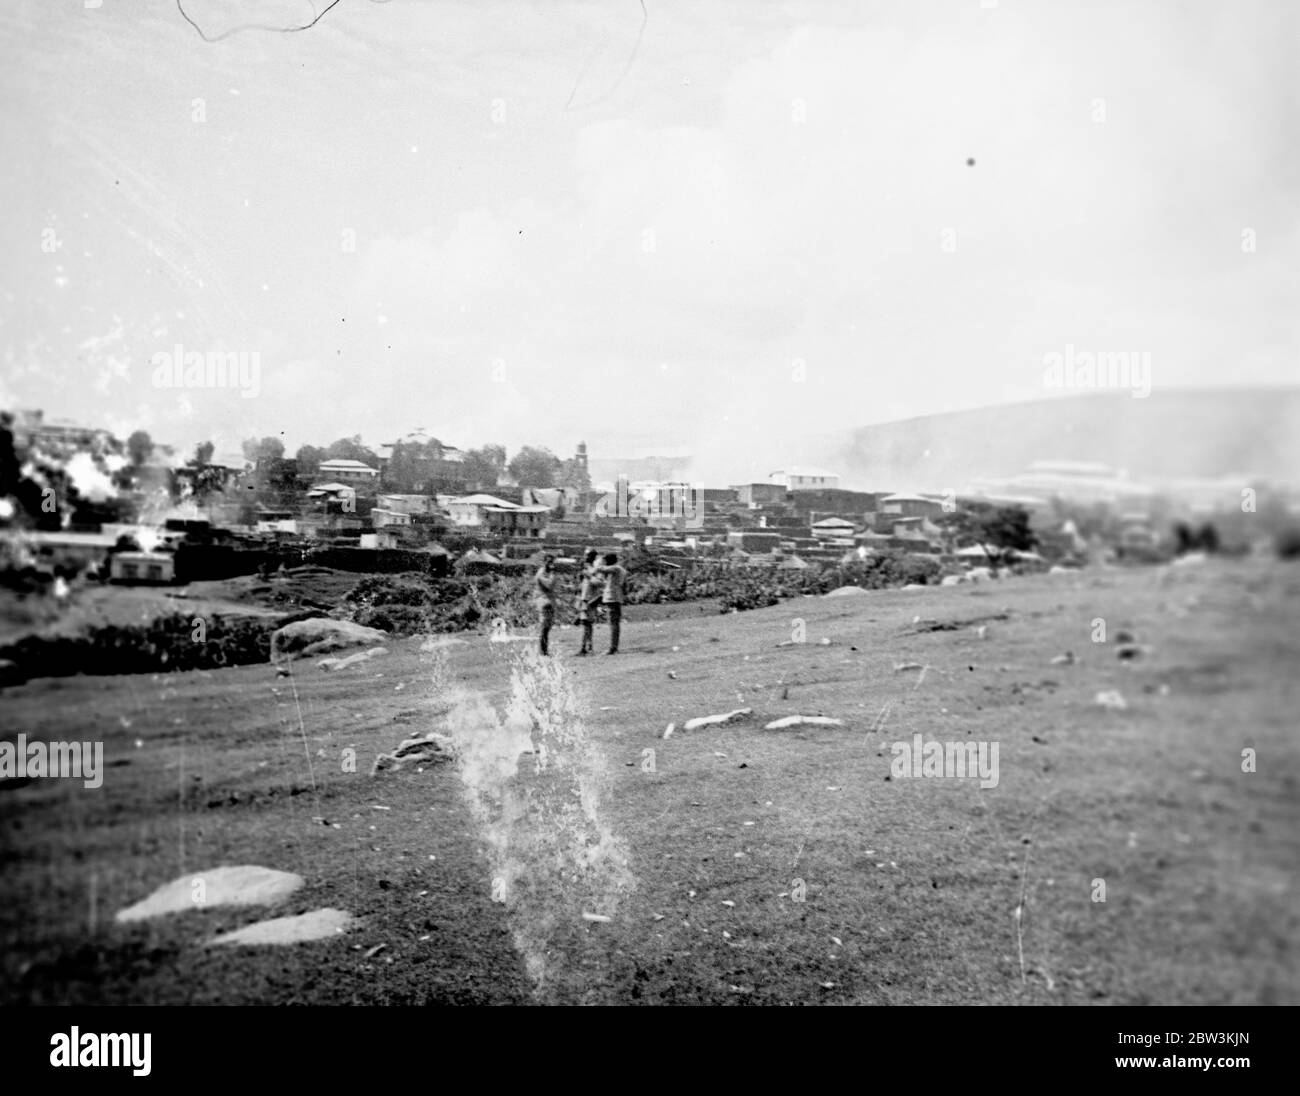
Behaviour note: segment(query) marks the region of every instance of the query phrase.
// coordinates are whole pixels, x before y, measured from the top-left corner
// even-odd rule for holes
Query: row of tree
[[[492,490],[505,472],[520,485],[543,488],[571,487],[586,491],[591,485],[585,469],[575,460],[562,460],[545,447],[524,446],[508,461],[505,447],[495,443],[466,451],[454,467],[446,461],[446,449],[436,440],[397,442],[384,470],[384,486],[393,492],[430,492],[443,483],[461,481],[466,487]],[[380,457],[357,436],[339,439],[325,447],[304,444],[293,457],[294,476],[315,477],[321,464],[330,460],[355,460],[377,468]],[[285,458],[285,446],[279,438],[268,436],[260,439],[250,438],[243,442],[243,455],[252,465],[266,470],[270,484],[285,477],[276,468]],[[197,447],[193,464],[202,465],[212,458],[212,442]]]

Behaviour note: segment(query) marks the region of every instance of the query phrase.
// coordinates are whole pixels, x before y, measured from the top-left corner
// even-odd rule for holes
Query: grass
[[[620,656],[575,659],[576,629],[555,636],[591,736],[609,761],[602,817],[627,846],[636,883],[610,923],[567,922],[556,927],[544,1000],[599,1003],[1300,1003],[1297,956],[1300,750],[1293,721],[1300,571],[1277,563],[1244,561],[1185,568],[1101,571],[954,588],[871,592],[852,599],[806,599],[736,616],[627,612]],[[300,662],[289,679],[265,665],[173,675],[42,680],[6,692],[7,736],[102,739],[109,767],[96,793],[71,780],[0,786],[0,1000],[8,1002],[520,1002],[535,999],[452,766],[369,775],[375,754],[437,726],[445,699],[416,640],[399,640],[387,656],[334,674]],[[278,914],[336,905],[363,919],[346,939],[274,949],[203,949],[207,937],[257,918],[245,910],[198,910],[142,925],[115,926],[111,914],[186,871],[241,862],[300,872],[308,883]],[[891,742],[928,738],[999,742],[1000,782],[890,778]],[[473,638],[446,651],[450,678],[505,711],[510,645]],[[1152,653],[1130,665],[1090,639],[1095,617],[1135,632]],[[685,733],[686,718],[743,707],[756,710],[750,723]],[[762,723],[793,713],[838,716],[846,725],[765,732]],[[1130,708],[1108,712],[1091,701],[1102,689],[1120,689]],[[797,616],[807,622],[807,644],[782,647]],[[1241,771],[1245,747],[1257,750],[1257,772]],[[1070,649],[1079,662],[1053,666],[1051,656]],[[985,624],[933,630],[926,621]]]

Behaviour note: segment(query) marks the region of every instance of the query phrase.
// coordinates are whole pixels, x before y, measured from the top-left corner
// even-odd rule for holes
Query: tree
[[[127,440],[127,449],[133,466],[138,467],[144,464],[152,454],[155,445],[147,431],[141,430],[135,430]]]
[[[558,485],[585,493],[591,491],[591,481],[589,472],[585,465],[575,458],[571,458],[563,462]]]
[[[550,488],[555,486],[562,467],[562,462],[547,448],[526,446],[519,450],[507,466],[511,476],[522,486]]]
[[[360,435],[355,435],[350,438],[341,438],[330,444],[325,451],[325,460],[356,460],[373,467],[378,465],[378,455],[363,444]]]
[[[325,449],[304,443],[296,452],[295,457],[300,474],[307,476],[316,476],[320,463],[327,458]]]
[[[243,453],[246,459],[257,465],[264,461],[271,461],[283,459],[284,453],[284,443],[277,438],[270,435],[259,440],[254,438],[246,439],[242,444]]]
[[[941,515],[934,520],[943,530],[950,548],[976,544],[1001,548],[1005,550],[1032,551],[1039,539],[1030,527],[1029,513],[1020,507],[996,507],[989,503],[970,500],[964,502],[953,512]]]
[[[384,473],[385,484],[390,490],[400,493],[411,493],[423,490],[427,481],[429,469],[420,445],[398,442],[394,447]]]
[[[504,447],[496,444],[489,444],[477,449],[467,450],[462,466],[464,477],[468,486],[491,489],[496,486],[500,474],[506,466],[506,451]]]
[[[213,442],[209,440],[196,445],[194,456],[190,462],[193,467],[201,467],[210,463],[214,452],[215,447]]]

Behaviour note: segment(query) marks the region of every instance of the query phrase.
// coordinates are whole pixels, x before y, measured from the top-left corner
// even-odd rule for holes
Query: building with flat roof
[[[788,466],[784,469],[771,472],[769,478],[772,483],[783,485],[791,491],[798,491],[814,489],[818,490],[839,487],[839,475],[821,468],[809,466]]]

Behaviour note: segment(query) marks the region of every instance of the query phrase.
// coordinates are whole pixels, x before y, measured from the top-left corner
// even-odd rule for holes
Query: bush
[[[121,626],[112,625],[90,629],[76,636],[28,636],[0,650],[0,657],[16,663],[25,677],[173,672],[266,662],[270,659],[270,636],[283,622],[278,618],[210,618],[203,641],[195,641],[192,617],[182,614],[172,614],[143,625]]]
[[[1275,551],[1280,559],[1289,560],[1300,558],[1300,527],[1290,527],[1279,531],[1275,539]]]

